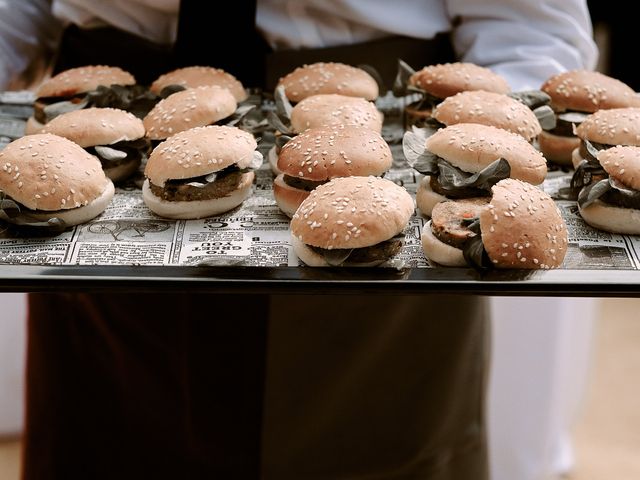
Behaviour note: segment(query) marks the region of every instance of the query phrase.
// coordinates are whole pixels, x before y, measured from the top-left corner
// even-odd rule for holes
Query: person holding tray
[[[301,295],[229,295],[212,292],[131,292],[113,291],[59,292],[53,284],[50,292],[30,295],[24,478],[128,478],[403,479],[488,479],[485,409],[489,329],[486,299],[478,296],[349,294],[328,296],[316,291]],[[305,62],[328,61],[373,65],[390,84],[399,58],[414,66],[462,60],[488,66],[508,79],[513,89],[536,88],[553,73],[567,69],[593,67],[596,56],[585,2],[578,0],[532,2],[487,0],[319,1],[253,0],[224,3],[182,0],[103,2],[34,0],[0,5],[0,87],[5,87],[41,56],[56,51],[53,72],[85,64],[119,65],[144,83],[175,67],[208,64],[230,72],[246,86],[272,89],[279,77]]]

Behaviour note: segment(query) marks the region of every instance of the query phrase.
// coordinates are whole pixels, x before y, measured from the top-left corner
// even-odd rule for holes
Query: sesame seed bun
[[[123,110],[110,108],[89,108],[70,112],[58,116],[42,127],[42,133],[51,133],[68,139],[84,148],[99,145],[110,145],[118,142],[135,140],[144,137],[145,131],[142,121],[130,113]]]
[[[597,200],[586,207],[579,207],[580,214],[587,223],[596,228],[610,232],[625,234],[640,234],[640,210],[633,208],[625,208],[605,202],[601,200]],[[631,190],[640,190],[640,147],[634,146],[617,146],[599,152],[597,159],[609,176]]]
[[[54,76],[42,83],[36,92],[36,97],[66,97],[96,89],[99,85],[109,86],[113,84],[124,85],[132,85],[136,83],[135,78],[129,73],[118,67],[114,67],[101,65],[95,66],[86,66],[68,69]]]
[[[31,210],[36,210],[41,212],[28,212],[38,214],[45,218],[57,217],[63,218],[68,225],[74,225],[88,220],[102,212],[113,196],[113,184],[105,175],[98,160],[72,141],[50,134],[36,134],[23,137],[9,144],[0,154],[0,190],[20,204]],[[65,210],[76,210],[82,207],[90,207],[65,216],[61,217]],[[42,212],[55,212],[54,216]]]
[[[556,135],[547,131],[542,131],[538,137],[538,148],[549,162],[564,166],[572,166],[572,153],[580,144],[580,139],[575,136]]]
[[[308,195],[308,191],[287,185],[284,181],[284,175],[300,179],[317,182],[339,177],[353,176],[382,175],[391,167],[393,159],[390,148],[378,132],[362,127],[345,125],[341,126],[312,128],[297,136],[285,144],[278,155],[277,169],[283,173],[276,178],[273,191],[276,201],[285,214],[291,216],[300,204]]]
[[[577,136],[581,139],[585,139],[590,141],[610,145],[640,145],[640,108],[616,108],[618,109],[600,110],[588,116],[576,129]]]
[[[573,110],[584,112],[594,112],[601,109],[606,109],[626,107],[640,107],[640,97],[626,84],[618,80],[598,72],[583,70],[571,70],[552,76],[540,88],[551,97],[551,104],[555,111]]]
[[[362,69],[340,63],[327,63],[319,62],[300,67],[280,79],[277,86],[284,86],[287,97],[291,102],[298,102],[310,96],[320,94],[339,94],[352,97],[359,97],[369,100],[375,100],[379,94],[378,86],[374,78]]]
[[[254,172],[250,171],[242,174],[238,187],[232,192],[224,197],[205,200],[179,201],[167,201],[157,196],[151,191],[149,179],[146,179],[143,185],[142,192],[144,202],[151,211],[164,218],[179,219],[196,219],[208,217],[229,211],[241,204],[252,194],[252,186],[255,176]]]
[[[426,140],[426,148],[433,153],[441,157],[462,170],[471,173],[478,172],[496,160],[503,158],[511,165],[511,178],[519,179],[535,185],[541,184],[546,175],[547,170],[545,157],[521,136],[499,128],[478,124],[462,123],[441,129]]]
[[[241,102],[248,98],[248,95],[242,84],[232,75],[224,70],[205,66],[191,66],[174,70],[160,76],[151,84],[150,89],[153,93],[160,93],[162,89],[170,85],[180,85],[189,88],[212,85],[217,85],[227,89],[232,93],[237,102]]]
[[[364,99],[334,94],[323,94],[312,96],[304,99],[293,108],[291,114],[291,127],[295,133],[300,133],[310,128],[332,125],[356,125],[365,127],[378,132],[382,131],[383,114],[376,108],[375,104]]]
[[[257,144],[252,135],[235,127],[223,126],[208,126],[194,128],[177,134],[170,137],[155,148],[149,157],[145,170],[145,175],[155,186],[164,187],[166,180],[191,178],[209,174],[223,169],[233,164],[237,164],[241,169],[250,166]]]
[[[555,204],[549,195],[538,188],[524,182],[512,179],[503,179],[492,188],[491,204],[481,208],[479,213],[481,237],[484,248],[495,268],[538,269],[556,268],[562,265],[567,249],[567,235],[566,226]],[[429,221],[423,229],[421,237],[424,252],[429,259],[443,266],[462,266],[467,265],[461,249],[444,243],[434,235]]]
[[[527,269],[556,268],[562,265],[567,249],[567,232],[565,223],[556,205],[549,195],[538,188],[514,179],[506,179],[497,183],[492,189],[492,197],[490,205],[480,213],[480,223],[484,247],[493,264],[499,268],[523,268]]]
[[[409,80],[409,84],[417,87],[438,98],[446,98],[462,91],[475,90],[481,90],[498,93],[507,93],[512,89],[504,78],[488,69],[474,64],[457,62],[453,63],[439,64],[427,66],[412,75]]]
[[[406,190],[389,180],[376,177],[344,177],[335,179],[315,189],[300,206],[292,218],[291,227],[294,250],[304,262],[306,257],[312,265],[319,263],[315,253],[308,248],[309,245],[326,249],[349,249],[367,247],[390,239],[405,229],[414,209],[413,200]]]
[[[230,91],[219,86],[203,86],[192,88],[173,94],[157,103],[143,120],[147,135],[152,140],[162,140],[176,133],[196,127],[210,125],[233,114],[237,107],[236,101]]]
[[[447,126],[460,123],[476,123],[498,127],[520,135],[530,142],[538,136],[542,130],[540,124],[532,110],[520,102],[504,94],[484,91],[465,91],[446,98],[436,106],[432,113],[432,117]]]

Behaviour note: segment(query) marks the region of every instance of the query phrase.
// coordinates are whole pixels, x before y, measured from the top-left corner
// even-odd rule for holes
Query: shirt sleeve
[[[53,49],[59,38],[62,26],[59,20],[51,14],[51,0],[22,0],[18,1],[6,0],[0,0],[0,90],[6,89],[10,82],[24,72],[44,55]]]
[[[448,12],[454,26],[453,41],[456,52],[462,60],[488,67],[505,77],[513,90],[536,89],[550,76],[559,72],[572,69],[594,69],[597,61],[597,49],[593,38],[591,21],[585,0],[447,0]]]

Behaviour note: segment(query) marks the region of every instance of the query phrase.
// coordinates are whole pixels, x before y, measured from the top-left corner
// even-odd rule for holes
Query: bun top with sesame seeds
[[[457,62],[426,66],[412,75],[409,80],[409,84],[417,87],[437,98],[445,98],[463,91],[476,90],[481,90],[499,93],[507,93],[511,90],[509,85],[503,77],[485,67],[469,63]]]
[[[636,190],[640,190],[640,147],[634,146],[618,146],[608,149],[599,151],[597,158],[602,167],[611,177],[630,189]]]
[[[379,94],[379,89],[375,79],[363,69],[340,63],[328,62],[330,63],[319,62],[299,67],[280,79],[277,86],[284,86],[287,98],[293,102],[298,102],[310,96],[320,94],[339,94],[352,97],[359,97],[369,100],[375,100]]]
[[[447,126],[460,123],[476,123],[498,127],[520,135],[530,142],[538,136],[542,130],[539,122],[532,110],[520,102],[504,94],[477,90],[461,92],[445,99],[435,107],[432,113],[432,117]]]
[[[483,245],[493,264],[499,268],[547,269],[561,266],[567,250],[567,232],[565,223],[557,207],[549,195],[540,189],[524,182],[512,179],[504,179],[493,186],[491,203],[480,212],[480,225]]]
[[[222,126],[199,127],[184,131],[170,137],[155,148],[149,157],[145,170],[146,177],[156,186],[163,187],[166,181],[172,179],[183,179],[201,176],[219,171],[236,163],[240,169],[252,165],[257,144],[252,135],[236,127]]]
[[[25,136],[12,142],[0,152],[0,190],[21,204],[32,210],[52,211],[76,208],[86,205],[103,194],[107,185],[111,184],[103,172],[100,161],[75,143],[65,138],[50,134],[36,134]]]
[[[228,117],[234,113],[237,107],[236,100],[228,90],[219,86],[202,86],[175,93],[160,101],[146,116],[143,121],[149,139],[154,140],[165,139],[174,134],[191,128],[209,125]]]
[[[628,107],[640,107],[640,96],[624,83],[616,79],[598,72],[585,70],[571,70],[552,76],[541,86],[541,90],[548,94],[552,98],[551,105],[556,111],[572,110],[584,112],[595,112],[601,109],[606,109]]]
[[[382,131],[383,114],[376,108],[375,104],[364,99],[335,94],[319,94],[304,99],[291,110],[291,125],[294,132],[300,133],[310,128],[331,125],[356,125],[369,128],[378,132]]]
[[[299,207],[291,220],[291,231],[295,237],[305,244],[326,249],[347,249],[367,247],[388,240],[404,230],[414,210],[413,199],[407,191],[390,180],[374,177],[344,177],[335,179],[314,189]]]
[[[471,173],[478,172],[496,160],[503,158],[509,163],[511,170],[511,178],[520,179],[535,185],[542,183],[546,175],[547,170],[546,161],[542,154],[521,136],[499,128],[479,124],[461,123],[441,129],[426,139],[426,149],[464,171]]]
[[[172,85],[179,85],[188,88],[192,88],[202,86],[217,85],[227,89],[232,93],[237,102],[241,102],[248,98],[248,94],[242,84],[231,74],[221,69],[204,66],[190,66],[177,69],[159,76],[150,86],[150,90],[154,93],[160,93],[163,88]]]
[[[142,121],[130,113],[123,110],[108,108],[90,108],[69,112],[58,116],[48,123],[42,128],[41,133],[49,133],[64,137],[76,143],[82,147],[87,147],[99,145],[111,145],[121,141],[131,141],[144,137],[145,131]]]
[[[640,145],[640,108],[616,108],[618,109],[600,110],[586,117],[584,121],[576,127],[576,135],[581,139],[608,145]]]
[[[109,86],[114,84],[123,85],[132,85],[136,83],[135,78],[129,73],[118,67],[100,65],[72,68],[61,72],[42,83],[36,92],[36,96],[40,98],[45,97],[67,97],[94,90],[100,85]]]
[[[278,169],[286,175],[312,181],[322,181],[337,177],[350,176],[382,175],[391,167],[393,159],[389,146],[379,133],[364,127],[343,125],[337,126],[313,128],[295,137],[284,145],[279,154],[278,161]]]

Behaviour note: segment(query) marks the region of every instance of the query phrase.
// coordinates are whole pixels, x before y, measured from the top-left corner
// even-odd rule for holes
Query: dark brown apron
[[[29,480],[67,479],[196,478],[291,480],[323,479],[486,480],[487,470],[484,412],[487,324],[484,299],[478,297],[412,296],[242,296],[207,294],[52,293],[30,295],[24,479]],[[388,59],[405,58],[416,66],[452,59],[451,49],[441,36],[432,43],[401,38],[375,42],[375,57]],[[373,50],[371,45],[270,54],[265,61],[272,68],[259,74],[272,81],[301,63],[322,59],[361,63],[361,52]],[[70,28],[65,34],[58,65],[70,66],[96,63],[98,52],[112,50],[108,29],[90,32]],[[146,42],[136,44],[125,34],[127,46],[111,64],[125,64],[137,78],[153,77],[146,62],[137,62]],[[170,53],[165,60],[152,60],[152,65],[176,64]],[[367,58],[367,62],[385,72],[386,67]],[[411,60],[417,51],[423,61]],[[84,49],[69,49],[80,43]]]

